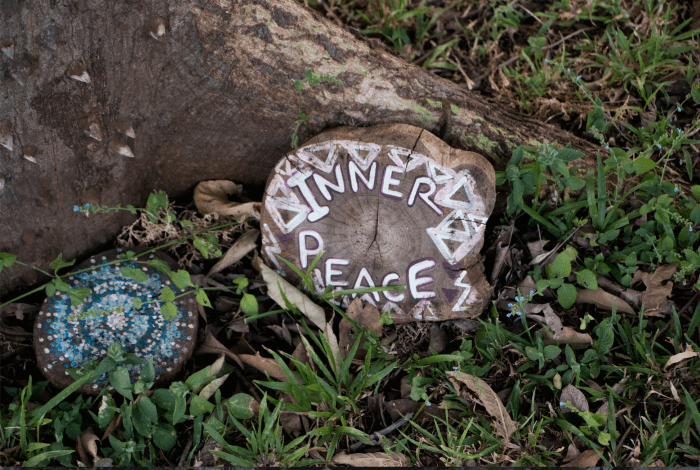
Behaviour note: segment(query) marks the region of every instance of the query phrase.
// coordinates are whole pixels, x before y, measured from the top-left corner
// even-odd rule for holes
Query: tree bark
[[[229,179],[249,185],[263,185],[275,163],[290,150],[296,127],[299,144],[327,128],[339,126],[367,126],[382,123],[406,123],[431,131],[453,147],[481,153],[501,168],[516,145],[548,142],[567,143],[593,157],[596,147],[564,131],[521,116],[496,103],[399,59],[332,23],[294,0],[189,0],[111,2],[106,0],[0,0],[0,56],[0,121],[9,121],[11,144],[0,146],[0,177],[5,179],[0,195],[0,250],[17,254],[21,260],[43,268],[61,252],[64,259],[80,258],[111,241],[121,226],[132,219],[128,213],[86,216],[72,213],[74,204],[143,205],[149,191],[160,188],[173,197],[188,191],[201,179]],[[35,271],[14,267],[0,272],[0,295],[40,280]],[[304,80],[309,69],[315,79]],[[299,112],[307,116],[300,124]],[[293,86],[299,79],[302,90]]]

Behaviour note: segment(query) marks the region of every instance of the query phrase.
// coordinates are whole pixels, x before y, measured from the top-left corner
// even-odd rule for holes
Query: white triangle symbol
[[[297,154],[299,159],[313,166],[318,169],[327,173],[332,171],[334,165],[337,158],[336,147],[336,141],[328,141],[318,144],[311,145],[300,149]]]
[[[363,171],[366,171],[379,153],[381,149],[381,146],[372,143],[368,143],[345,141],[338,141],[348,152],[350,156],[358,165]],[[360,151],[365,151],[369,153],[363,158],[360,155]]]
[[[265,206],[280,229],[285,234],[289,233],[297,226],[305,220],[311,209],[301,202],[297,196],[288,188],[280,175],[275,175],[270,185],[270,191],[265,203]],[[282,210],[293,212],[298,214],[286,223],[280,212]],[[277,195],[281,192],[282,196]]]
[[[435,160],[427,159],[426,163],[426,167],[428,174],[433,180],[437,184],[444,184],[453,179],[456,174],[454,171],[448,168],[440,166]]]
[[[441,190],[436,193],[434,200],[438,204],[449,208],[482,212],[481,208],[476,206],[476,202],[472,188],[474,184],[473,180],[470,175],[464,174],[460,179],[458,174],[452,181],[448,181],[446,185]],[[465,201],[451,199],[462,187],[466,195],[467,201]]]

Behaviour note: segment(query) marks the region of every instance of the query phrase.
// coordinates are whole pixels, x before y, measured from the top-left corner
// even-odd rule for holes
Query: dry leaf
[[[266,372],[271,377],[284,382],[289,382],[283,370],[274,359],[262,357],[258,354],[254,355],[243,354],[239,356],[240,360],[262,372]]]
[[[215,265],[211,268],[207,274],[209,276],[226,268],[240,261],[243,257],[256,248],[256,242],[261,233],[256,229],[249,229],[240,237],[236,241],[226,252]]]
[[[457,371],[450,371],[445,373],[455,386],[458,386],[456,381],[462,382],[473,392],[474,392],[481,403],[486,409],[488,413],[496,419],[495,427],[498,433],[504,437],[507,443],[511,435],[517,428],[497,394],[493,391],[487,383],[477,377]]]
[[[335,360],[336,366],[336,372],[339,372],[342,364],[342,358],[340,352],[340,347],[336,336],[333,330],[332,323],[332,319],[331,322],[327,323],[325,330],[323,333],[326,339],[333,354]],[[307,347],[311,347],[308,344]]]
[[[585,347],[593,344],[593,341],[591,337],[588,333],[580,333],[570,327],[564,327],[564,331],[556,340],[551,333],[544,328],[539,331],[543,338],[543,343],[546,345],[567,344],[573,347]]]
[[[511,264],[510,257],[510,245],[503,243],[499,241],[496,246],[496,256],[491,276],[491,282],[495,283],[498,278],[505,263]]]
[[[211,331],[211,326],[208,325],[205,329],[205,342],[197,349],[196,354],[214,354],[218,355],[223,354],[231,358],[243,369],[243,364],[238,356],[229,350],[215,338]]]
[[[552,253],[552,251],[546,252],[544,251],[544,247],[550,240],[540,240],[538,241],[526,243],[533,259],[530,264],[537,264],[542,260],[541,256],[544,254],[548,255]]]
[[[231,194],[240,193],[241,186],[226,180],[201,181],[195,188],[193,198],[198,211],[203,214],[214,213],[224,216],[229,216],[237,218],[255,217],[259,220],[261,208],[261,203],[254,202],[242,203],[233,202],[228,200],[227,196]]]
[[[313,302],[304,294],[274,271],[268,267],[258,258],[256,267],[259,269],[268,288],[268,295],[279,305],[284,308],[287,307],[281,293],[284,292],[285,296],[290,303],[301,311],[312,322],[323,331],[326,329],[326,319],[324,309]]]
[[[570,402],[579,412],[584,412],[589,410],[589,406],[584,394],[578,389],[572,385],[568,385],[562,389],[560,398],[560,402],[565,404]],[[572,411],[565,405],[560,407],[564,413]]]
[[[674,355],[669,358],[664,367],[665,370],[670,366],[677,363],[690,358],[698,356],[700,353],[693,351],[691,346],[688,345],[685,351]]]
[[[681,403],[682,402],[677,391],[677,390],[672,381],[669,381],[670,389],[672,393],[673,399],[679,403]]]
[[[303,364],[307,364],[311,361],[306,351],[304,344],[300,341],[297,345],[292,355],[296,359]]]
[[[390,456],[383,452],[347,454],[343,451],[333,456],[332,463],[341,464],[358,467],[402,467],[410,464],[410,459],[402,454],[398,453],[394,453]]]
[[[199,396],[207,400],[214,395],[216,391],[226,380],[230,374],[225,374],[219,377],[218,377],[205,386],[201,386],[193,390],[194,394],[198,392]],[[225,360],[225,355],[223,354],[211,365],[207,375],[208,377],[220,375],[225,366],[230,370],[230,366],[226,365]]]
[[[573,460],[578,457],[580,453],[573,443],[570,443],[567,449],[567,453],[563,460],[564,463],[569,462]]]
[[[565,335],[566,331],[560,319],[551,307],[549,303],[543,305],[540,311],[544,313],[545,323],[554,333],[553,339],[557,340]]]
[[[616,306],[617,312],[622,312],[630,314],[634,314],[635,312],[629,304],[623,300],[605,291],[599,287],[595,290],[585,289],[577,289],[577,294],[576,303],[581,303],[592,304],[600,308],[612,311],[614,305]]]
[[[88,429],[83,432],[80,437],[84,448],[93,458],[91,465],[98,460],[99,460],[98,453],[97,443],[101,440],[95,435],[92,427],[88,427]]]
[[[599,454],[594,450],[586,450],[577,457],[571,461],[561,466],[564,467],[595,467],[598,462],[600,458]]]
[[[446,334],[439,324],[433,324],[430,329],[429,334],[430,341],[429,342],[429,348],[436,352],[434,354],[438,354],[442,353],[447,345],[448,339]]]
[[[81,439],[77,439],[76,444],[76,449],[80,460],[85,466],[90,467],[94,464],[93,463],[88,454]]]
[[[19,320],[23,320],[25,315],[30,315],[35,314],[39,311],[40,307],[39,305],[35,305],[23,303],[11,303],[4,306],[0,307],[0,317],[12,316]],[[33,333],[29,333],[30,335]]]
[[[350,335],[351,331],[351,327],[348,321],[344,318],[342,318],[339,323],[339,343],[341,354],[344,360],[354,343]]]
[[[641,300],[644,307],[644,315],[659,315],[672,313],[673,302],[669,300],[674,283],[669,280],[677,270],[677,264],[659,266],[653,273],[644,273],[640,271],[635,272],[632,285],[640,280],[645,284],[646,289],[641,295]],[[668,280],[665,285],[661,283]]]
[[[359,326],[371,330],[379,337],[381,337],[382,329],[380,322],[381,313],[377,307],[368,302],[363,305],[362,300],[358,297],[351,302],[346,311],[346,315],[358,323]]]

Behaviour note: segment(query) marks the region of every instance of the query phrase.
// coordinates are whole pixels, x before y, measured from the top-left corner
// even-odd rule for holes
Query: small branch
[[[406,415],[394,423],[387,427],[370,435],[369,439],[374,442],[379,442],[380,437],[389,433],[404,425],[413,417],[413,413],[407,413]],[[354,452],[362,448],[365,444],[361,442],[358,442],[350,446],[350,450]]]

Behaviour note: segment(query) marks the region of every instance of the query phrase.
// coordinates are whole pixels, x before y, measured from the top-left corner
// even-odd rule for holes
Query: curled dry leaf
[[[261,233],[256,229],[249,229],[240,237],[236,241],[226,252],[222,258],[213,266],[207,274],[209,276],[226,268],[238,262],[247,254],[256,248],[256,242]]]
[[[586,450],[569,462],[561,466],[564,467],[595,467],[600,459],[600,455],[594,450]]]
[[[266,372],[271,377],[277,380],[285,382],[289,381],[284,373],[282,369],[274,359],[261,357],[259,354],[253,355],[243,354],[239,356],[240,360],[262,372]]]
[[[410,464],[410,459],[402,454],[398,453],[394,453],[390,456],[384,452],[366,453],[346,454],[343,450],[332,458],[332,463],[341,464],[358,467],[402,467]]]
[[[458,382],[465,384],[477,397],[480,402],[486,409],[488,413],[496,419],[495,427],[498,433],[504,437],[507,443],[511,435],[517,428],[497,394],[494,392],[486,382],[472,375],[463,373],[460,371],[450,371],[445,373],[458,390]]]
[[[688,345],[685,351],[674,355],[669,358],[664,367],[665,370],[670,366],[674,364],[678,363],[684,360],[689,359],[693,357],[697,357],[700,353],[692,350],[692,346]]]
[[[200,346],[196,352],[197,355],[202,354],[214,354],[218,355],[223,354],[231,358],[243,369],[243,364],[239,356],[230,351],[220,342],[215,338],[211,331],[211,327],[208,325],[205,329],[205,342]]]
[[[548,345],[567,344],[573,347],[586,347],[592,345],[593,341],[591,337],[588,333],[581,333],[570,327],[565,326],[562,334],[555,338],[549,331],[543,328],[539,331],[543,338],[543,344]]]
[[[677,264],[659,266],[653,273],[636,272],[632,281],[633,284],[641,280],[645,285],[646,289],[641,295],[641,300],[644,307],[644,314],[656,316],[664,315],[672,313],[673,302],[669,300],[674,283],[669,280],[677,270]]]
[[[532,265],[537,264],[543,260],[543,255],[549,256],[553,251],[544,252],[544,247],[550,240],[538,240],[538,241],[526,243],[533,259],[530,263]]]
[[[261,208],[261,203],[254,202],[240,203],[229,201],[227,196],[231,194],[240,194],[241,186],[226,180],[201,181],[196,187],[194,191],[194,201],[198,211],[203,214],[214,213],[223,216],[227,216],[238,218],[254,217],[259,219]]]
[[[362,300],[357,296],[349,305],[345,313],[362,327],[371,330],[379,337],[381,337],[382,331],[382,327],[380,323],[380,319],[381,313],[377,307],[368,302],[363,304]]]
[[[565,404],[570,402],[579,412],[584,412],[589,410],[589,406],[584,394],[578,389],[572,385],[568,385],[563,388],[560,398],[560,402],[565,403]],[[565,405],[561,407],[563,412],[570,412],[571,410]]]
[[[630,314],[634,314],[635,312],[629,304],[623,300],[605,291],[599,287],[595,290],[587,289],[577,289],[577,294],[576,303],[581,303],[592,304],[599,308],[612,311],[614,305],[618,312],[622,312]]]
[[[273,299],[277,304],[284,308],[286,306],[282,293],[283,292],[288,301],[297,308],[312,322],[323,331],[326,329],[327,322],[323,308],[313,302],[304,294],[274,271],[265,265],[260,258],[257,258],[257,267],[260,271],[267,285],[269,297]]]
[[[95,434],[92,427],[88,427],[85,431],[83,431],[80,437],[84,448],[93,458],[91,465],[98,460],[99,461],[97,443],[101,441]]]

